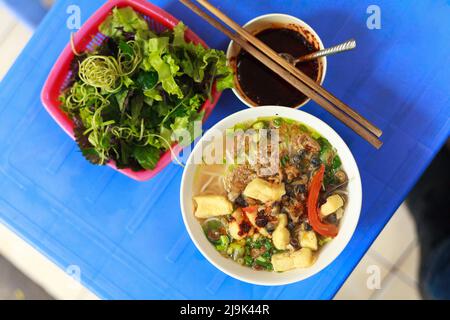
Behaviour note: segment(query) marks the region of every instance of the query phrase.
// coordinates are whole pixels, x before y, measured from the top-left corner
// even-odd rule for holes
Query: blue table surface
[[[280,12],[298,16],[315,28],[327,47],[354,36],[359,44],[356,50],[329,58],[328,73],[324,86],[383,129],[384,146],[378,151],[312,102],[303,109],[328,122],[344,139],[354,154],[361,172],[364,198],[360,221],[351,242],[339,257],[328,267],[318,274],[304,281],[287,286],[269,287],[250,285],[227,276],[209,264],[192,243],[183,225],[179,204],[179,190],[182,168],[173,163],[155,178],[145,183],[136,182],[108,168],[90,165],[82,157],[75,144],[48,115],[40,102],[40,91],[53,64],[68,41],[70,32],[66,27],[67,7],[75,3],[80,6],[83,22],[104,2],[88,0],[61,0],[54,5],[0,86],[0,220],[65,270],[73,265],[80,269],[82,282],[102,298],[123,299],[141,298],[258,299],[331,299],[395,211],[449,134],[450,75],[448,68],[450,61],[450,1],[376,1],[381,10],[381,30],[371,30],[366,27],[367,8],[373,1],[346,0],[330,1],[305,0],[301,1],[238,1],[212,1],[241,24],[260,14]],[[225,49],[229,40],[176,1],[152,1],[181,19],[212,47]],[[224,93],[208,122],[209,127],[224,116],[246,107],[229,91]]]

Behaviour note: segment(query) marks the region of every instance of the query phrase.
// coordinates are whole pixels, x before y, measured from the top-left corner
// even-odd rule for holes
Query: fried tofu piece
[[[286,252],[287,253],[280,253],[272,255],[271,261],[274,271],[279,272],[287,271],[295,268],[294,262],[295,261],[291,258],[290,253]]]
[[[315,259],[314,255],[311,249],[307,248],[302,248],[290,254],[290,256],[293,260],[293,263],[296,268],[305,268],[310,266],[314,264]]]
[[[276,201],[280,200],[282,196],[286,193],[284,183],[278,184],[274,184],[260,178],[255,178],[247,185],[243,193],[247,197],[253,198],[258,200],[262,202]]]
[[[297,268],[305,268],[310,266],[314,264],[315,260],[314,254],[311,249],[307,248],[302,248],[298,250],[291,253],[288,252],[280,253],[272,255],[271,262],[275,272],[281,272],[291,270]]]
[[[290,233],[288,229],[286,228],[287,224],[287,218],[286,214],[280,214],[279,217],[279,222],[272,235],[272,240],[274,245],[276,249],[281,250],[286,250],[287,246],[290,242]]]
[[[314,231],[300,231],[299,234],[299,238],[300,246],[303,247],[308,248],[314,251],[318,249],[318,242],[316,234]]]
[[[331,214],[335,212],[340,208],[343,207],[344,203],[342,197],[337,194],[336,194],[329,196],[324,204],[320,207],[320,211],[323,216],[326,216]]]
[[[195,216],[199,218],[206,218],[231,214],[233,210],[233,206],[231,202],[224,196],[218,195],[201,195],[193,197],[193,198],[197,205],[195,212]]]

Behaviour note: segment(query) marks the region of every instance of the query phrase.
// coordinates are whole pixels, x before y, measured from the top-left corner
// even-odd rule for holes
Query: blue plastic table
[[[384,129],[383,148],[379,152],[312,102],[303,109],[328,122],[345,140],[356,157],[362,176],[364,198],[360,222],[348,247],[329,267],[310,279],[289,286],[269,287],[250,285],[228,277],[207,262],[191,242],[182,221],[179,205],[179,190],[182,168],[173,163],[151,181],[140,183],[125,177],[109,168],[90,165],[83,159],[74,142],[54,123],[41,104],[39,94],[50,69],[68,40],[70,32],[66,27],[66,8],[75,1],[63,0],[56,3],[0,86],[0,220],[64,269],[73,265],[80,267],[82,282],[102,298],[127,298],[310,299],[331,299],[397,208],[448,136],[450,127],[450,75],[448,68],[450,61],[450,1],[376,1],[381,10],[381,29],[369,30],[366,25],[367,8],[373,1],[346,0],[332,1],[238,1],[213,1],[241,24],[260,14],[282,12],[298,16],[314,27],[327,46],[355,36],[359,47],[354,51],[329,58],[329,67],[325,87]],[[181,19],[213,47],[225,48],[229,40],[176,1],[153,1]],[[227,115],[245,107],[229,92],[225,93],[208,121],[208,126]],[[83,22],[101,5],[103,1],[79,0]]]

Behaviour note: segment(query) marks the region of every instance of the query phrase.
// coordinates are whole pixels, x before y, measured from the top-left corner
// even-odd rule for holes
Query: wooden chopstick
[[[289,72],[269,58],[247,42],[231,32],[213,18],[203,11],[190,0],[179,0],[194,12],[203,18],[216,28],[222,32],[248,52],[264,64],[286,80],[286,81],[312,99],[337,118],[353,130],[377,149],[381,147],[382,143],[378,138],[373,135],[365,128],[341,111],[336,108],[321,96],[296,78],[292,76]]]
[[[207,9],[229,27],[236,32],[242,37],[260,50],[277,63],[311,88],[330,101],[338,108],[363,126],[372,133],[378,137],[382,136],[382,131],[357,112],[322,87],[298,69],[279,56],[276,52],[260,40],[251,34],[214,6],[205,0],[197,0],[197,2]]]

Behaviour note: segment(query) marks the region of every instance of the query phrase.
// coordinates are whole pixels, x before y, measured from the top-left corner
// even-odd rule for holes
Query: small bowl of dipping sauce
[[[255,107],[265,105],[274,105],[298,108],[306,104],[310,99],[244,50],[237,44],[231,41],[227,50],[228,63],[233,69],[235,73],[233,93],[245,104],[250,107]],[[247,23],[242,27],[278,53],[289,53],[295,58],[323,49],[323,43],[315,31],[303,21],[295,17],[284,14],[268,14],[257,17]],[[326,57],[298,63],[295,67],[322,86],[325,77],[327,64]]]

